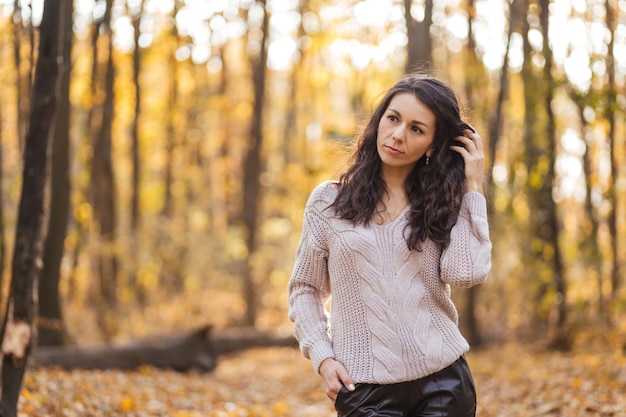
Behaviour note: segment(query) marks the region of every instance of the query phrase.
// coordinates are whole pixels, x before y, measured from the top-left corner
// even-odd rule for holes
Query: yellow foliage
[[[494,208],[499,212],[500,212],[504,211],[507,206],[509,202],[509,201],[508,197],[499,194],[495,196],[494,201]]]
[[[534,190],[540,189],[544,182],[544,173],[540,172],[538,171],[540,170],[535,170],[530,173],[528,181],[528,185],[532,188],[530,189],[536,189]]]
[[[124,396],[120,401],[120,408],[124,411],[130,411],[134,409],[135,407],[135,403],[133,399],[129,396]]]
[[[249,119],[252,113],[252,107],[251,103],[244,101],[240,101],[242,102],[237,103],[233,109],[232,108],[232,113],[233,115],[236,119],[245,120]]]
[[[545,260],[549,260],[553,259],[555,251],[553,246],[551,245],[545,245],[543,248],[543,257]]]
[[[159,280],[158,275],[153,271],[146,269],[141,269],[138,274],[138,282],[145,288],[149,290],[157,288]]]
[[[90,204],[85,202],[82,202],[75,210],[75,216],[78,222],[85,223],[91,220],[92,214],[92,208]]]
[[[278,240],[283,239],[291,232],[292,228],[292,224],[288,219],[275,217],[268,220],[262,225],[262,231],[265,237],[270,240]]]
[[[22,388],[22,392],[21,394],[25,399],[29,399],[31,395],[30,391],[28,389],[24,388],[23,390]]]
[[[65,238],[64,242],[64,246],[65,250],[69,251],[73,251],[75,249],[77,242],[77,236],[75,235],[67,235]]]
[[[544,243],[543,239],[533,238],[531,242],[531,246],[532,253],[541,253],[544,249]]]
[[[202,231],[206,229],[209,223],[209,219],[206,212],[202,210],[198,209],[194,209],[191,213],[190,218],[190,224],[193,229],[197,231]]]
[[[273,405],[272,410],[274,416],[287,416],[291,415],[290,412],[290,408],[288,404],[284,402],[280,401],[282,402],[278,402]]]
[[[248,250],[246,244],[244,240],[240,238],[236,238],[228,241],[226,245],[227,252],[231,258],[237,260],[241,260],[245,259],[248,255]]]
[[[333,405],[325,395],[322,382],[297,348],[265,348],[248,350],[241,353],[221,358],[218,367],[210,374],[190,373],[184,374],[166,370],[134,371],[81,371],[67,372],[38,367],[30,371],[29,390],[42,395],[23,395],[19,404],[20,415],[87,415],[97,417],[109,415],[106,410],[116,410],[121,414],[134,414],[150,417],[172,416],[177,417],[336,417]],[[561,353],[550,353],[527,346],[505,344],[490,349],[468,352],[467,359],[474,377],[478,400],[477,416],[486,417],[520,417],[548,415],[573,416],[622,416],[626,410],[626,355],[620,352],[612,353],[603,348]]]
[[[280,269],[273,269],[270,274],[269,281],[273,286],[278,287],[286,286],[290,276],[291,275],[284,270]]]

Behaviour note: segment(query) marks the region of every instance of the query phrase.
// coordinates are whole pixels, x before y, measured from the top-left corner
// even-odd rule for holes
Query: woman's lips
[[[396,154],[400,154],[403,152],[391,146],[387,145],[385,145],[385,149],[386,148],[392,153]]]

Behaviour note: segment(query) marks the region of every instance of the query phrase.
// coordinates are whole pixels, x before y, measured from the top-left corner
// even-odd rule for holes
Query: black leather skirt
[[[339,391],[335,404],[339,417],[476,417],[476,393],[470,369],[463,355],[458,360],[446,368],[434,374],[412,381],[393,384],[356,384],[355,390],[351,392],[344,387]]]

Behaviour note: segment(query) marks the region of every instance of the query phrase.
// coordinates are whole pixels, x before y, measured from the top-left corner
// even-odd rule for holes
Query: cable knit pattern
[[[432,241],[423,242],[421,252],[409,251],[404,237],[408,208],[392,222],[385,225],[354,226],[351,222],[337,218],[329,207],[338,193],[332,182],[328,181],[318,186],[309,197],[304,216],[302,235],[296,254],[296,260],[289,284],[289,317],[294,323],[294,330],[304,356],[311,360],[316,373],[323,359],[330,357],[342,362],[355,382],[385,384],[413,380],[436,372],[448,366],[470,348],[458,329],[458,314],[450,298],[450,285],[469,287],[485,281],[491,266],[491,251],[485,199],[480,193],[468,193],[464,196],[456,225],[452,228],[450,245],[444,250]],[[332,292],[330,326],[325,306]]]

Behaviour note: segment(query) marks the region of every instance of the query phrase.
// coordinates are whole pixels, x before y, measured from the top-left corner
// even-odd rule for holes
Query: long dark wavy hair
[[[462,199],[465,176],[463,157],[448,147],[453,144],[460,145],[454,138],[462,135],[464,130],[471,127],[461,118],[458,100],[455,94],[446,84],[427,74],[414,74],[406,77],[389,89],[372,114],[367,124],[359,136],[356,150],[351,159],[351,165],[340,177],[337,185],[338,195],[331,206],[339,217],[351,221],[355,224],[368,224],[376,213],[377,206],[387,191],[381,172],[382,163],[377,148],[377,135],[378,125],[393,97],[399,93],[411,93],[437,116],[432,152],[427,165],[425,157],[420,158],[404,183],[410,204],[409,221],[405,233],[408,249],[421,251],[421,243],[429,239],[445,247],[449,244],[451,227],[456,223]]]

